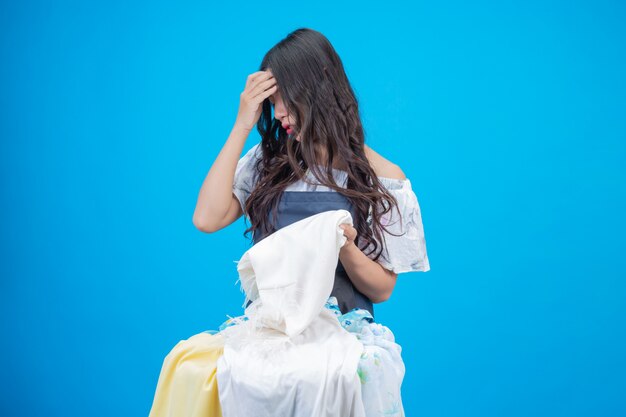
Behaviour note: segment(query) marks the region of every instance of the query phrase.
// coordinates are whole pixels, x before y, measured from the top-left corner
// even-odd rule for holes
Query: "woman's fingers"
[[[254,80],[260,75],[267,72],[268,71],[258,71],[248,75],[244,89],[247,89]]]
[[[259,104],[268,96],[275,92],[276,88],[269,91],[277,82],[271,73],[266,71],[261,71],[261,73],[257,74],[256,78],[250,79],[243,93],[249,101]]]
[[[346,236],[349,240],[354,241],[356,238],[358,232],[357,231],[354,227],[348,224],[344,224],[340,225],[344,231],[344,236]]]
[[[250,93],[251,97],[255,97],[262,95],[266,92],[271,88],[275,86],[276,86],[276,82],[275,78],[272,77],[268,79],[263,81],[260,81],[252,88]],[[273,93],[270,93],[264,96],[263,99],[268,95]]]
[[[250,74],[248,77],[248,80],[246,84],[246,89],[251,90],[255,88],[258,84],[259,83],[273,77],[272,73],[268,71],[261,71]]]
[[[273,86],[266,90],[262,92],[257,96],[255,98],[258,102],[262,102],[264,100],[276,91],[278,87],[276,86],[278,85],[273,85]]]

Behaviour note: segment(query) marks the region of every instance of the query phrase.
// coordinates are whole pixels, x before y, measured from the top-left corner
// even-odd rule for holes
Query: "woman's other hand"
[[[352,225],[346,224],[342,224],[338,226],[341,227],[344,231],[344,235],[347,239],[344,245],[345,246],[352,244],[354,244],[354,242],[357,236],[357,230]]]

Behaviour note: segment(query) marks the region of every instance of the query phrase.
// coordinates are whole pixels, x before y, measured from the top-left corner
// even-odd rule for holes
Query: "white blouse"
[[[420,207],[409,179],[397,179],[378,176],[378,179],[397,200],[400,217],[396,208],[381,217],[381,222],[394,234],[404,234],[400,236],[394,236],[384,230],[382,231],[386,244],[377,262],[387,269],[397,273],[420,271],[425,272],[430,270]],[[233,192],[239,201],[243,210],[247,199],[255,185],[257,179],[254,167],[256,160],[262,156],[262,149],[256,144],[240,158],[236,169],[233,186]],[[308,169],[306,175],[306,181],[298,180],[287,187],[285,191],[335,191],[319,183]],[[337,185],[345,188],[348,177],[347,171],[332,168],[333,174]],[[375,254],[371,253],[368,257],[373,258]]]

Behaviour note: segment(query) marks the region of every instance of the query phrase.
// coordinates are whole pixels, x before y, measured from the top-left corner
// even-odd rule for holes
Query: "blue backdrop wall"
[[[626,297],[624,244],[626,197],[626,36],[624,3],[616,1],[528,1],[346,3],[319,1],[314,3],[100,2],[3,2],[0,8],[0,152],[2,176],[2,255],[0,301],[2,324],[0,412],[3,416],[147,416],[163,358],[177,342],[242,313],[235,262],[248,247],[243,219],[215,234],[204,234],[193,227],[192,216],[200,185],[231,129],[247,74],[256,71],[264,53],[290,31],[304,25],[323,32],[337,48],[359,99],[369,145],[402,168],[411,181],[421,205],[432,271],[402,274],[391,300],[377,306],[377,319],[393,329],[408,369],[402,389],[407,416],[613,416],[626,414]],[[244,150],[260,140],[254,131]]]

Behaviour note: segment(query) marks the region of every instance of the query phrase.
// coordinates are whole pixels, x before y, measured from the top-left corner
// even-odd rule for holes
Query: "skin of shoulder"
[[[364,145],[364,149],[369,162],[376,174],[380,177],[393,178],[402,180],[406,179],[406,176],[399,166],[393,163],[376,152],[371,148],[367,145]]]

